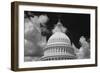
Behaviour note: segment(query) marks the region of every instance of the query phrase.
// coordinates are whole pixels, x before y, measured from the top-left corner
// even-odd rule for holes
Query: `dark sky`
[[[58,13],[48,12],[36,12],[32,11],[33,14],[36,15],[46,14],[49,18],[49,20],[46,24],[48,30],[51,32],[51,31],[54,27],[54,26],[58,21],[58,19],[60,19],[64,27],[65,26],[68,30],[69,31],[65,33],[69,36],[70,40],[71,38],[71,42],[72,42],[78,47],[80,47],[79,40],[80,37],[83,36],[85,36],[88,40],[90,37],[90,14],[81,14],[77,13],[79,14],[73,13],[62,13],[56,12]],[[46,35],[48,36],[46,37],[50,38],[48,37],[51,36],[51,33]],[[27,15],[27,10],[26,13]]]

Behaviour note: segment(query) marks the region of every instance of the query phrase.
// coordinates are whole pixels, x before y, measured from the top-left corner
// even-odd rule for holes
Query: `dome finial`
[[[54,28],[52,32],[54,33],[57,32],[61,32],[65,33],[66,31],[66,29],[61,22],[61,20],[59,18],[58,21]]]
[[[63,26],[59,17],[57,24],[57,26]]]

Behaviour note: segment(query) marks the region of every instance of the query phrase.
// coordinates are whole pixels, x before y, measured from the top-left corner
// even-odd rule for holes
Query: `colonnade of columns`
[[[60,55],[65,55],[67,52],[66,48],[58,48],[54,47],[56,48],[50,48],[46,50],[45,49],[44,55],[47,56]]]
[[[74,53],[74,49],[70,47],[62,46],[57,46],[53,47],[49,47],[45,48],[44,52],[44,56],[40,59],[44,61],[51,60],[62,60],[75,59],[76,57],[76,55]]]

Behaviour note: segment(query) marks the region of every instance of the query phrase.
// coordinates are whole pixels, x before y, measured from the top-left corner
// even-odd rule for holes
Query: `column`
[[[52,55],[52,48],[50,48],[50,55]]]
[[[62,48],[62,55],[64,55],[64,48]]]
[[[57,54],[57,48],[55,46],[56,52],[56,56]]]
[[[59,48],[59,53],[61,56],[61,48]]]
[[[54,55],[56,55],[56,48],[54,48]]]
[[[66,50],[67,49],[63,48],[64,50],[64,54],[66,54]]]
[[[57,53],[59,56],[59,48],[57,48]]]

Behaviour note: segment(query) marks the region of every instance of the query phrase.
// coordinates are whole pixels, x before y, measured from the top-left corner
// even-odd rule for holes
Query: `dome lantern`
[[[59,19],[52,32],[54,33],[57,32],[61,32],[65,33],[67,29],[67,28],[64,27],[60,20],[61,19]]]

